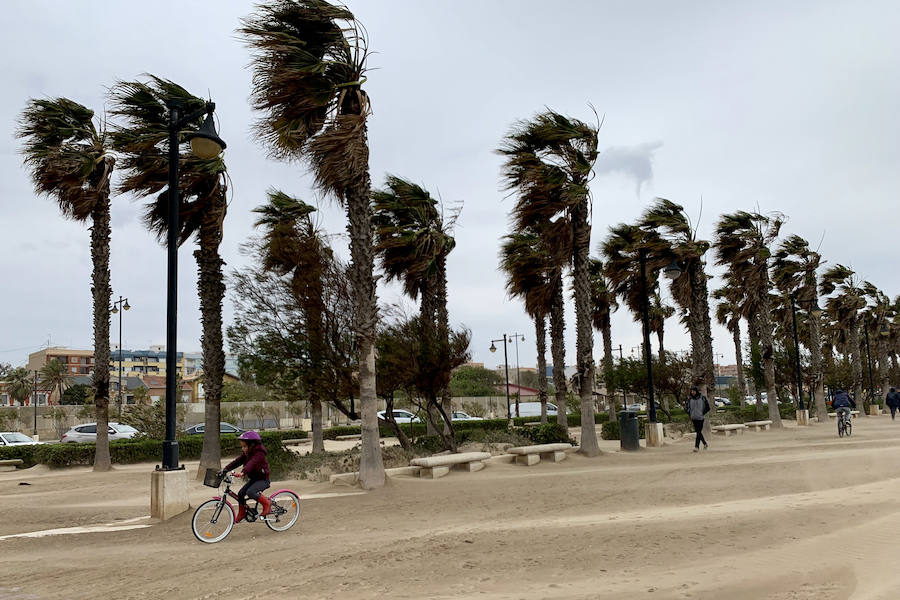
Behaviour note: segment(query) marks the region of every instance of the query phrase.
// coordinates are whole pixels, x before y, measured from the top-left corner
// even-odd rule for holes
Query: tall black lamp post
[[[506,377],[506,390],[507,414],[509,423],[512,423],[512,416],[510,412],[510,403],[509,380],[509,373],[507,353],[507,345],[508,341],[506,333],[505,335],[504,333],[502,339],[491,340],[491,345],[490,350],[493,354],[497,349],[494,342],[503,342],[504,352],[504,357]]]
[[[180,152],[179,132],[184,127],[205,114],[206,118],[198,131],[188,132],[185,137],[190,140],[191,149],[195,156],[203,160],[213,159],[226,148],[226,144],[217,134],[213,118],[215,107],[214,102],[207,102],[203,109],[183,115],[181,102],[168,101],[169,165],[167,232],[167,310],[165,439],[163,445],[162,471],[180,469],[178,444],[175,438],[176,403],[177,396],[176,383],[177,360],[176,355],[177,321],[177,256],[179,233],[179,200],[178,172]]]
[[[793,330],[793,334],[795,346],[795,362],[796,380],[798,392],[798,410],[805,410],[803,398],[799,339],[797,323],[796,304],[807,304],[811,305],[810,314],[815,318],[821,317],[822,311],[817,304],[813,304],[813,300],[801,300],[797,298],[795,293],[790,293],[790,302],[792,314]]]
[[[523,334],[514,333],[510,335],[508,339],[515,340],[516,358],[517,362],[516,369],[517,382],[516,382],[518,390],[517,390],[515,403],[516,409],[516,417],[519,417],[519,405],[521,393],[519,357],[518,352],[518,341],[521,339],[524,343],[525,338]]]
[[[33,395],[34,412],[33,435],[36,436],[38,435],[37,422],[38,413],[37,390],[38,372],[36,369],[33,374]]]
[[[119,335],[118,358],[119,365],[118,390],[118,416],[121,420],[123,399],[122,390],[123,368],[122,330],[122,313],[130,308],[127,298],[123,298],[120,294],[119,300],[114,302],[110,313],[119,315]]]
[[[646,271],[647,249],[641,246],[638,253],[639,257],[642,298],[642,316],[644,352],[648,381],[648,415],[650,423],[657,423],[656,415],[650,337],[649,316],[649,292],[647,282]],[[677,279],[683,271],[674,259],[663,271],[664,276],[671,280]]]
[[[874,386],[873,371],[870,350],[868,328],[869,317],[867,316],[863,322],[863,326],[865,338],[865,342],[867,357],[867,361],[869,380],[869,393],[870,403],[874,402],[875,398],[874,393]]]

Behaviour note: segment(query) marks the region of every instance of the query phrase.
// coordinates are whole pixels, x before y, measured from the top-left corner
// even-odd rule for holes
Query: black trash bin
[[[620,449],[627,451],[636,451],[640,449],[639,439],[639,428],[638,413],[634,411],[625,410],[618,413],[619,420],[620,442]]]

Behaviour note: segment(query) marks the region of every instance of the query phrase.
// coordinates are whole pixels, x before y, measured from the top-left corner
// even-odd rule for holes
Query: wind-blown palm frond
[[[23,148],[24,162],[29,171],[36,191],[54,198],[64,216],[77,221],[84,221],[90,218],[97,202],[109,201],[99,192],[109,180],[111,173],[104,160],[108,153],[105,130],[97,128],[94,122],[94,112],[78,103],[66,98],[30,100],[20,119],[16,136],[24,140]]]

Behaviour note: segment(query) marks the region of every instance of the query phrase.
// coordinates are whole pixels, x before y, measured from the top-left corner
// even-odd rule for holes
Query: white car
[[[452,411],[451,416],[451,420],[460,421],[483,420],[483,417],[471,416],[465,412],[461,411]]]
[[[96,442],[97,432],[96,427],[96,423],[88,423],[74,426],[61,437],[60,441],[69,443],[90,442]],[[128,425],[112,422],[108,424],[108,438],[110,441],[122,439],[128,439],[132,438],[139,433],[137,429]]]
[[[28,436],[18,432],[0,432],[0,446],[38,445],[44,443],[34,440]]]
[[[392,413],[395,423],[422,423],[421,419],[411,412],[401,409],[394,409]],[[379,420],[386,421],[386,411],[379,411],[377,414]]]

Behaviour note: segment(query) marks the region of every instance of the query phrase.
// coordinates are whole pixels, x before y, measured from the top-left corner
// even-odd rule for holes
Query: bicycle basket
[[[214,469],[207,469],[205,475],[203,483],[206,486],[217,488],[222,484],[223,477],[219,472]]]

